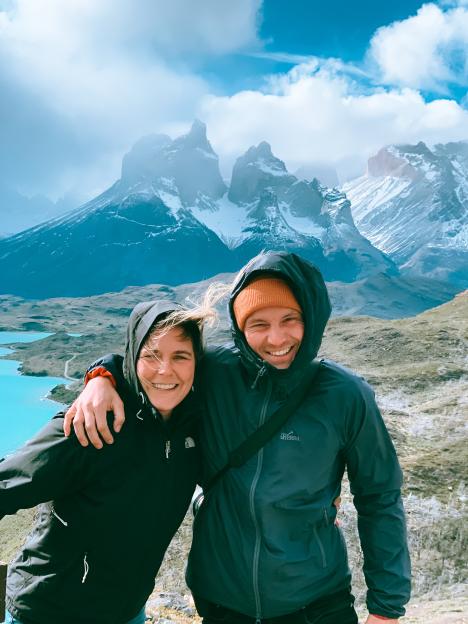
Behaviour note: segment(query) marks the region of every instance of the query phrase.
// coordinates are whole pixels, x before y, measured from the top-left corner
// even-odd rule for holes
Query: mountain
[[[342,187],[351,203],[352,214],[360,232],[379,249],[390,256],[400,268],[403,274],[421,275],[451,282],[461,288],[468,287],[468,142],[460,142],[437,145],[431,150],[422,141],[416,145],[397,145],[385,147],[369,160],[367,174],[346,184]]]
[[[396,274],[397,270],[393,262],[378,250],[360,234],[354,223],[349,202],[343,192],[322,186],[316,178],[311,181],[300,179],[288,172],[284,163],[272,153],[270,145],[263,141],[257,146],[253,146],[235,162],[228,194],[216,202],[203,198],[192,209],[197,218],[218,234],[233,251],[240,266],[263,249],[284,249],[298,253],[319,265],[327,280],[339,280],[350,282],[378,272]]]
[[[77,204],[71,204],[67,197],[55,202],[42,195],[36,195],[31,197],[27,197],[3,184],[0,184],[0,237],[9,236],[55,217],[78,205]]]
[[[173,140],[164,133],[141,138],[123,158],[121,177],[112,187],[77,210],[9,238],[0,240],[0,292],[30,297],[83,296],[157,282],[172,285],[196,281],[223,272],[236,270],[262,249],[284,249],[299,253],[320,265],[326,279],[350,282],[379,273],[394,275],[398,272],[394,263],[360,234],[354,223],[348,199],[342,192],[322,186],[317,180],[300,179],[288,172],[284,163],[272,153],[270,145],[264,142],[252,147],[236,161],[229,188],[222,179],[217,156],[207,138],[205,125],[196,120],[188,133]]]

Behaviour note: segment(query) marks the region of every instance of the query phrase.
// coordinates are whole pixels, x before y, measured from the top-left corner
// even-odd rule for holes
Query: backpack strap
[[[282,427],[303,401],[307,392],[310,388],[319,370],[322,360],[316,358],[311,362],[307,372],[303,377],[299,385],[282,406],[277,409],[268,420],[239,445],[237,448],[230,452],[228,461],[225,466],[214,475],[206,484],[203,489],[205,495],[220,480],[228,470],[242,466],[245,463],[263,447]]]

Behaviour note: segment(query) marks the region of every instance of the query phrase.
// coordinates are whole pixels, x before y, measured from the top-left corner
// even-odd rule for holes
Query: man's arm
[[[370,614],[395,619],[405,614],[404,605],[408,602],[410,595],[410,564],[407,541],[405,519],[401,496],[402,475],[394,447],[375,401],[373,390],[363,381],[354,404],[354,410],[349,421],[348,442],[345,452],[348,473],[355,506],[358,513],[358,527],[361,545],[364,556],[364,573],[368,589],[367,606]]]
[[[89,440],[98,450],[104,446],[102,440],[108,444],[112,444],[114,439],[108,424],[107,413],[112,411],[114,415],[113,432],[119,432],[125,420],[124,405],[115,387],[122,388],[125,384],[122,372],[123,358],[118,355],[110,354],[94,362],[88,369],[85,376],[85,388],[66,413],[64,423],[64,431],[66,436],[70,436],[72,424],[77,438],[82,446],[88,446]]]

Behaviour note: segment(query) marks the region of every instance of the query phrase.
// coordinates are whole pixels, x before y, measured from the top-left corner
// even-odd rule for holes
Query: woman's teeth
[[[160,384],[154,383],[152,384],[155,389],[162,390],[171,390],[177,387],[177,384]]]

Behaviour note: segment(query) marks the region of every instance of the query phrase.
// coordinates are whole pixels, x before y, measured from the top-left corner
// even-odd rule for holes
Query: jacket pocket
[[[319,532],[317,526],[314,526],[313,529],[314,535],[320,552],[322,563],[322,567],[325,568],[327,567],[327,559],[325,549],[322,541],[319,535]]]

